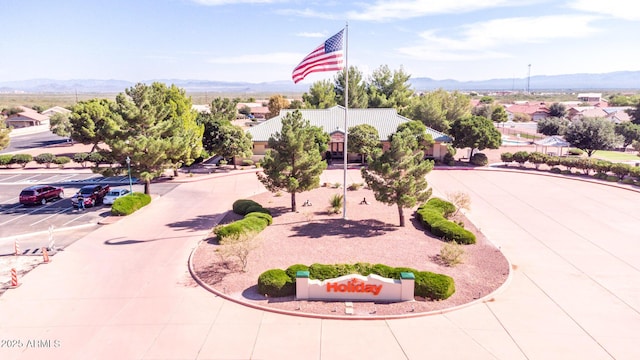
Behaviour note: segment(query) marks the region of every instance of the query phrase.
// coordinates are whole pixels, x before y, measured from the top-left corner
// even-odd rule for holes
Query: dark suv
[[[40,204],[44,205],[47,201],[64,197],[64,193],[63,188],[49,185],[35,185],[22,190],[19,196],[19,202],[25,205]]]
[[[82,187],[71,199],[73,207],[78,207],[78,201],[77,197],[79,193],[83,195],[85,207],[91,207],[102,203],[103,199],[110,189],[109,185],[88,185]]]

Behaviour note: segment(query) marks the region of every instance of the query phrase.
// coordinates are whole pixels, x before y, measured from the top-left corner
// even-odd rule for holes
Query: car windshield
[[[26,190],[22,191],[20,195],[23,196],[31,196],[35,195],[35,191],[31,190]]]
[[[108,196],[120,196],[121,193],[120,190],[116,190],[114,191],[110,191],[108,194]]]
[[[91,194],[93,193],[95,189],[93,188],[81,188],[80,191],[80,193],[85,194]]]

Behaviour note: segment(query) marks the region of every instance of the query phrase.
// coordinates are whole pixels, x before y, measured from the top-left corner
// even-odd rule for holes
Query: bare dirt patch
[[[200,244],[193,256],[194,269],[200,279],[222,293],[245,302],[286,310],[328,315],[344,315],[344,303],[313,301],[295,301],[292,297],[282,298],[267,298],[257,293],[257,279],[262,272],[275,268],[285,269],[291,265],[321,263],[328,264],[365,262],[415,268],[419,270],[445,274],[455,278],[456,291],[450,298],[442,301],[433,301],[417,298],[415,302],[386,304],[378,303],[354,303],[354,314],[361,316],[399,315],[408,313],[441,310],[469,303],[492,292],[505,282],[509,273],[508,262],[497,248],[492,244],[462,215],[458,215],[465,227],[478,235],[477,244],[465,246],[464,262],[454,267],[445,266],[439,258],[440,250],[444,243],[424,230],[414,217],[415,209],[405,209],[406,227],[399,227],[398,208],[375,201],[372,191],[365,189],[347,192],[347,220],[340,215],[328,215],[329,199],[335,194],[342,194],[343,190],[326,187],[297,195],[298,212],[290,212],[291,197],[288,193],[278,197],[271,193],[264,193],[252,198],[266,208],[271,209],[275,222],[260,234],[260,246],[250,253],[246,272],[241,272],[235,264],[223,261],[216,252],[217,242],[213,236]],[[231,213],[223,221],[228,222],[238,219],[238,215]],[[301,206],[308,199],[312,206]],[[359,204],[365,197],[369,205]]]

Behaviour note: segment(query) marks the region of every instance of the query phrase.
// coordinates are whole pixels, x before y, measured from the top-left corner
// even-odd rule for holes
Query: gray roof
[[[534,144],[542,146],[553,147],[567,147],[571,146],[571,144],[563,139],[562,137],[555,135],[534,142]]]
[[[412,120],[398,114],[394,108],[373,108],[361,109],[348,109],[348,122],[347,127],[351,127],[362,124],[368,124],[374,127],[378,130],[380,141],[386,141],[391,134],[395,133],[399,125]],[[336,106],[326,109],[300,109],[303,118],[309,121],[311,126],[318,126],[324,129],[326,133],[330,134],[336,131],[344,132],[345,120],[345,108],[341,106]],[[286,109],[281,111],[279,115],[247,130],[252,136],[253,141],[262,141],[266,142],[272,135],[281,130],[282,126],[281,119],[294,110],[290,109]],[[427,127],[427,131],[436,142],[452,142],[452,139],[447,135]]]

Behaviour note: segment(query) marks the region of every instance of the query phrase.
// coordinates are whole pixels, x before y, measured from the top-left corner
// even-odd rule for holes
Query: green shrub
[[[347,190],[354,191],[358,190],[362,185],[361,183],[352,183],[348,186]]]
[[[268,213],[263,212],[259,211],[255,211],[257,212],[251,212],[246,215],[245,214],[245,218],[250,217],[255,217],[260,218],[267,222],[267,225],[271,225],[273,223],[273,219],[271,215]]]
[[[529,162],[534,164],[536,169],[539,169],[540,165],[546,163],[546,161],[548,157],[547,155],[539,152],[531,152],[528,157]]]
[[[463,228],[458,224],[447,220],[443,220],[431,224],[431,233],[435,236],[442,238],[447,241],[454,241],[458,243],[467,245],[470,244],[474,244],[476,241],[476,236],[471,232]]]
[[[547,166],[554,167],[560,165],[560,157],[556,156],[548,156],[545,162]]]
[[[449,298],[455,291],[455,284],[453,278],[446,275],[433,273],[424,271],[414,274],[415,278],[415,295],[435,300],[441,300]]]
[[[217,227],[214,229],[214,233],[218,238],[219,241],[223,241],[226,237],[238,237],[250,233],[258,233],[260,232],[269,225],[269,219],[258,215],[263,213],[252,213],[257,215],[246,216],[242,219],[223,226]]]
[[[529,153],[525,151],[518,151],[513,154],[513,160],[519,163],[521,167],[525,165],[524,164],[528,159]]]
[[[627,164],[621,163],[615,163],[611,165],[610,171],[613,173],[621,180],[630,173],[631,166]]]
[[[566,170],[571,170],[572,168],[577,167],[579,163],[579,159],[566,157],[562,157],[564,158],[560,158],[560,165],[564,166],[568,169]]]
[[[258,204],[254,205],[250,205],[244,209],[244,210],[246,214],[245,215],[253,212],[257,212],[264,213],[270,215],[270,210],[267,209]]]
[[[301,264],[296,264],[289,266],[285,271],[285,272],[289,278],[293,281],[295,281],[297,272],[300,271],[309,271],[309,267],[307,265]]]
[[[439,210],[444,217],[448,219],[452,214],[456,212],[456,208],[454,204],[445,200],[438,198],[432,198],[426,202],[426,206]]]
[[[425,228],[426,230],[431,231],[431,224],[445,219],[442,214],[438,209],[434,209],[429,207],[425,207],[423,208],[419,208],[417,211],[418,218],[421,223]]]
[[[487,156],[483,153],[477,153],[471,156],[470,162],[471,164],[479,166],[487,166],[488,164],[488,160]]]
[[[452,166],[455,164],[455,160],[454,155],[448,152],[446,153],[445,153],[442,160],[444,164],[449,165],[447,166]]]
[[[278,269],[273,269],[263,272],[258,279],[258,292],[263,295],[270,297],[281,297],[295,295],[295,290],[294,281],[290,278],[284,270]]]
[[[629,175],[637,180],[640,180],[640,167],[636,166],[637,167],[631,167],[629,171]]]
[[[13,155],[9,154],[3,154],[5,155],[0,155],[0,166],[3,166],[7,168],[10,168],[13,163]]]
[[[594,167],[595,162],[597,161],[596,159],[588,158],[580,158],[578,159],[573,159],[575,164],[576,168],[580,169],[585,175],[589,175],[591,171]]]
[[[87,160],[89,155],[89,153],[82,152],[80,153],[75,153],[73,156],[73,161],[80,164],[83,168],[86,167]]]
[[[415,274],[419,273],[420,272],[416,269],[407,267],[395,267],[397,268],[392,268],[391,273],[390,271],[389,277],[395,279],[400,279],[402,271],[403,272],[409,272]]]
[[[111,211],[112,214],[118,216],[124,216],[129,215],[143,207],[147,205],[151,202],[151,198],[149,195],[142,193],[136,193],[134,192],[129,195],[120,197],[115,200],[112,206]]]
[[[618,182],[619,180],[619,178],[617,176],[607,175],[605,178],[606,181],[611,182]]]
[[[384,277],[391,278],[394,272],[394,268],[383,264],[376,264],[371,266],[371,273]]]
[[[561,169],[557,167],[554,167],[550,169],[551,174],[552,173],[559,174],[563,171]]]
[[[634,179],[628,178],[626,178],[622,180],[622,183],[631,185],[635,185],[636,181]]]
[[[596,173],[592,175],[593,178],[601,180],[606,180],[607,176],[606,174],[602,173]]]
[[[221,241],[226,238],[231,237],[239,237],[246,232],[245,226],[238,221],[225,225],[219,226],[214,229],[214,234],[218,237],[219,241]]]
[[[580,149],[576,148],[570,148],[569,147],[568,152],[569,155],[580,156],[584,154],[584,151]]]
[[[55,159],[55,155],[51,153],[42,153],[37,155],[33,158],[37,164],[45,164],[46,168],[49,168],[51,164],[54,160]]]
[[[12,158],[12,162],[18,164],[23,168],[26,167],[27,164],[33,160],[33,156],[29,154],[14,154]]]
[[[53,159],[53,163],[58,165],[60,168],[64,168],[64,164],[65,165],[71,162],[71,160],[69,157],[65,156],[58,156]]]
[[[571,175],[573,174],[571,170],[563,170],[562,169],[561,174],[566,175]]]
[[[314,263],[309,267],[310,277],[311,278],[320,280],[324,280],[338,277],[338,273],[336,268],[332,265],[328,265],[324,264]]]
[[[254,161],[250,159],[243,159],[241,163],[242,166],[250,166],[254,165]]]
[[[500,154],[501,161],[507,163],[507,164],[513,162],[513,154],[510,152],[505,152]]]
[[[103,162],[105,161],[104,157],[98,152],[91,152],[93,153],[89,153],[86,158],[86,161],[94,163],[94,166],[97,167]]]
[[[262,207],[260,204],[252,200],[244,199],[239,199],[241,200],[236,200],[233,204],[232,208],[233,212],[240,215],[244,215],[248,214],[247,209],[252,206],[255,206]]]
[[[598,160],[594,163],[593,167],[596,172],[605,174],[609,171],[610,171],[612,164],[612,162],[604,160]]]

